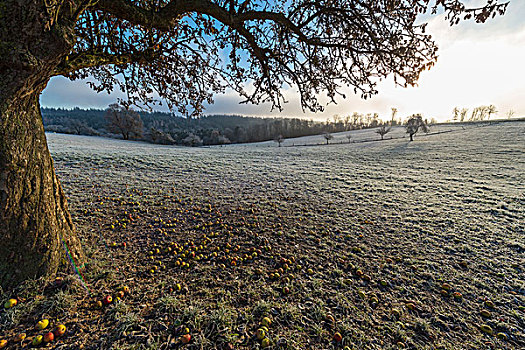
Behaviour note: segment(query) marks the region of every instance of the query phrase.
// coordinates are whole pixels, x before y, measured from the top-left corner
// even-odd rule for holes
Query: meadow
[[[320,136],[286,140],[280,148],[273,142],[200,148],[175,147],[83,136],[47,134],[50,150],[90,261],[79,270],[83,280],[74,275],[59,276],[55,282],[33,281],[18,289],[21,305],[0,314],[0,334],[9,339],[24,331],[29,337],[18,346],[27,347],[30,338],[37,334],[33,325],[42,318],[68,326],[65,335],[47,347],[59,349],[302,349],[525,349],[525,122],[510,122],[485,126],[436,126],[431,132],[448,132],[426,136],[418,134],[410,143],[401,127],[392,131],[384,141],[360,142],[380,137],[372,130],[352,131],[349,143],[347,133],[335,134],[331,145],[303,146],[326,141]]]

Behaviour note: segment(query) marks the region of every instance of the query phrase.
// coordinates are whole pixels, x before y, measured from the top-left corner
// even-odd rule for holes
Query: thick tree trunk
[[[50,24],[44,1],[6,0],[0,10],[0,85],[0,239],[2,243],[0,255],[0,287],[8,289],[27,279],[54,274],[62,262],[69,264],[70,257],[77,263],[83,262],[81,246],[75,232],[64,194],[55,173],[52,160],[48,149],[39,106],[39,96],[52,75],[53,70],[69,51],[72,43],[67,27]]]

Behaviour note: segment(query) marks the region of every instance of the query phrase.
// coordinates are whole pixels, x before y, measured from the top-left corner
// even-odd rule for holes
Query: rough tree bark
[[[55,16],[53,7],[46,7],[44,1],[32,0],[5,0],[0,7],[0,239],[2,243],[0,255],[0,287],[8,289],[29,278],[54,275],[62,262],[69,262],[63,246],[65,242],[75,262],[81,262],[83,258],[80,242],[76,235],[65,197],[54,170],[53,162],[48,149],[40,111],[39,96],[52,76],[55,68],[69,51],[72,44],[72,26],[67,24],[50,26]]]

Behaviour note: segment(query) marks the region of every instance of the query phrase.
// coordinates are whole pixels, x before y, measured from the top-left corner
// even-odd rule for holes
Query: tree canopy
[[[415,85],[422,71],[434,65],[437,57],[437,47],[431,36],[425,33],[426,23],[418,23],[418,14],[443,12],[452,26],[463,19],[485,22],[489,17],[505,13],[508,2],[488,0],[481,7],[469,8],[460,0],[300,0],[278,1],[249,0],[103,0],[77,1],[55,1],[57,14],[69,11],[69,17],[76,21],[74,46],[71,52],[55,70],[54,75],[64,75],[72,79],[93,77],[92,87],[97,91],[120,89],[128,96],[122,103],[146,106],[164,102],[172,109],[189,116],[201,113],[205,102],[212,103],[212,95],[231,88],[242,96],[245,102],[268,102],[280,109],[285,101],[282,87],[293,87],[299,91],[303,108],[313,111],[323,110],[318,98],[321,92],[325,92],[328,100],[334,102],[343,87],[350,86],[365,99],[377,93],[376,86],[378,80],[393,74],[396,83],[404,86]]]

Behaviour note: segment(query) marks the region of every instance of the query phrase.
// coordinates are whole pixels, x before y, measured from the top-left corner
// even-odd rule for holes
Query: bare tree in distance
[[[387,126],[383,125],[375,132],[381,136],[381,140],[384,140],[384,136],[391,131],[392,127],[393,126]]]
[[[413,137],[420,129],[427,134],[429,130],[421,115],[417,114],[410,116],[406,124],[406,131],[409,135],[410,137],[410,141],[413,141]]]
[[[278,143],[278,147],[281,147],[281,145],[284,141],[285,140],[283,136],[283,135],[280,134],[276,136],[275,135],[274,142]]]
[[[497,107],[491,104],[487,108],[488,119],[490,119],[492,115],[493,114],[494,114],[498,113],[497,109],[495,108]]]
[[[508,111],[507,114],[506,113],[508,119],[510,119],[514,117],[516,113],[515,111],[511,109],[511,110]]]
[[[123,107],[118,104],[111,104],[106,111],[105,116],[107,123],[106,129],[113,133],[121,134],[124,140],[128,140],[131,138],[138,138],[142,137],[143,131],[143,123],[138,113],[130,108]]]
[[[470,121],[482,121],[489,118],[490,116],[489,111],[490,113],[491,107],[492,106],[478,106],[473,109],[471,114]],[[494,109],[495,111],[495,106]]]
[[[494,15],[505,13],[509,2],[486,0],[477,7],[468,7],[465,0],[398,0],[394,1],[354,0],[321,1],[315,0],[279,1],[145,0],[1,0],[0,5],[0,206],[0,239],[3,249],[0,259],[0,286],[5,289],[29,278],[54,275],[65,258],[61,250],[64,242],[79,265],[85,260],[67,205],[67,201],[53,167],[43,127],[39,96],[54,76],[63,76],[73,80],[85,78],[96,92],[121,90],[126,97],[122,104],[149,107],[160,101],[170,109],[186,116],[200,115],[206,104],[212,102],[213,96],[230,88],[248,102],[256,104],[267,102],[279,110],[284,102],[285,85],[298,89],[302,108],[319,112],[325,105],[317,99],[321,91],[330,103],[343,94],[341,89],[351,86],[363,99],[377,94],[376,81],[393,75],[395,82],[402,86],[414,86],[423,71],[433,66],[437,59],[437,45],[425,31],[427,25],[419,20],[420,13],[435,14],[442,11],[452,26],[467,18],[482,23]]]
[[[453,116],[453,121],[455,122],[459,121],[460,117],[460,109],[458,107],[454,107],[453,112],[452,110]]]
[[[466,120],[468,112],[468,108],[462,108],[459,113],[459,120],[460,122],[464,122]]]
[[[323,135],[324,139],[325,138],[327,146],[329,143],[329,141],[333,139],[333,135],[332,134],[328,132],[324,132]]]
[[[396,114],[398,113],[398,109],[394,107],[392,107],[391,110],[391,124],[392,126],[397,124],[397,122],[395,118]]]

